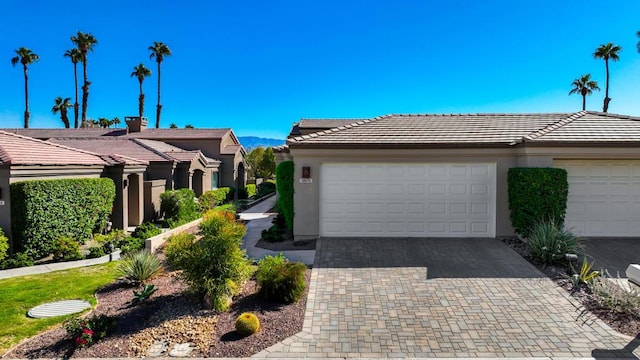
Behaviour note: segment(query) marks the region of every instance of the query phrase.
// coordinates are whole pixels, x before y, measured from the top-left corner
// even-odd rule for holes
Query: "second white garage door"
[[[494,163],[464,164],[327,163],[322,165],[320,177],[320,236],[374,237],[495,237],[496,167]]]
[[[589,161],[566,160],[562,161],[555,160],[554,166],[566,169],[568,174],[569,191],[565,221],[566,226],[574,230],[578,235],[586,236],[636,237],[640,235],[640,161],[593,160]]]

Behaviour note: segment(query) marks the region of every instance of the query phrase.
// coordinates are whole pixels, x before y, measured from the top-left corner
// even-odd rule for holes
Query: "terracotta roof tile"
[[[86,151],[44,141],[4,131],[0,131],[0,163],[4,164],[19,165],[107,165],[107,162],[97,154]]]
[[[48,141],[64,145],[75,148],[82,149],[103,155],[112,155],[117,152],[120,155],[139,160],[146,161],[173,161],[172,158],[160,152],[155,151],[139,143],[132,139],[117,137],[107,137],[103,138],[53,138]]]
[[[166,139],[200,139],[204,138],[209,139],[221,139],[232,130],[228,128],[214,129],[164,129],[148,128],[141,132],[130,133],[125,136],[127,137],[145,139],[155,139],[159,140]]]
[[[525,139],[528,142],[560,142],[564,143],[579,142],[588,142],[595,143],[599,142],[614,143],[619,143],[640,142],[640,118],[631,116],[596,112],[582,112],[582,116],[577,117],[547,132]]]

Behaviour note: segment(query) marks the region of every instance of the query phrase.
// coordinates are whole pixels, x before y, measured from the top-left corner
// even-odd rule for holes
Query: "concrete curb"
[[[120,259],[120,249],[110,254],[98,258],[64,262],[53,263],[26,267],[16,268],[4,270],[0,270],[0,279],[6,279],[20,276],[40,274],[44,273],[75,268],[91,266],[101,264]]]

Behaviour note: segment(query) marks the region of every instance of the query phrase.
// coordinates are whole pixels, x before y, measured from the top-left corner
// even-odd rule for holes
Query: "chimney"
[[[128,132],[130,133],[141,132],[145,130],[148,122],[146,117],[132,116],[125,116],[125,122],[128,128]]]

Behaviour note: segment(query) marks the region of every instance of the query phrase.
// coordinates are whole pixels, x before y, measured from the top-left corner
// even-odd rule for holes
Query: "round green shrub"
[[[267,256],[258,262],[258,268],[256,272],[256,280],[259,286],[259,296],[266,300],[287,303],[297,302],[303,295],[306,288],[306,280],[305,276],[307,268],[305,264],[291,262],[287,261],[282,254],[275,256]]]
[[[260,325],[259,320],[255,314],[251,313],[242,313],[237,319],[235,323],[235,328],[237,332],[241,335],[246,336],[251,335],[259,331]]]
[[[62,236],[53,242],[51,250],[53,255],[53,259],[57,261],[68,261],[82,259],[82,256],[79,243],[75,240],[69,237]]]
[[[9,247],[8,239],[4,234],[4,233],[1,227],[0,230],[0,261],[4,260],[7,256],[7,254]]]

